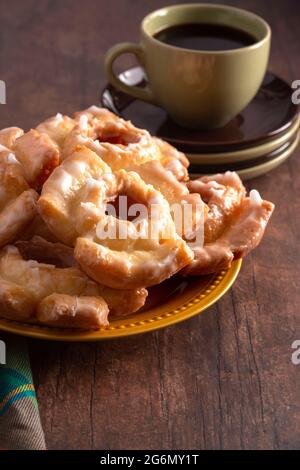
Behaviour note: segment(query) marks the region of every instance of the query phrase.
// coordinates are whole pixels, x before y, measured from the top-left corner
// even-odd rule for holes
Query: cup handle
[[[107,77],[110,83],[120,90],[138,99],[149,102],[153,104],[157,104],[154,96],[148,84],[143,88],[127,85],[118,78],[115,74],[113,68],[113,64],[117,57],[124,53],[131,53],[135,55],[137,59],[141,66],[145,65],[144,64],[144,52],[141,46],[137,44],[128,42],[124,42],[116,45],[109,49],[106,54],[105,61],[105,69]]]

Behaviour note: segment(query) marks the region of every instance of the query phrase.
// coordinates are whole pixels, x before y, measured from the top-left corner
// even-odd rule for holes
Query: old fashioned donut
[[[24,133],[23,129],[16,127],[8,127],[10,128],[5,128],[1,130],[0,131],[0,146],[3,146],[11,150],[12,149],[17,138],[18,138],[24,134]]]
[[[169,143],[159,138],[153,137],[153,139],[158,146],[161,152],[160,162],[164,168],[172,173],[178,181],[186,181],[188,178],[188,173],[189,161],[185,155],[185,154],[179,151]]]
[[[54,169],[59,165],[60,159],[59,150],[57,146],[50,138],[47,134],[41,133],[34,129],[31,130],[15,140],[13,150],[19,162],[22,164],[25,177],[30,186],[37,190],[40,190],[43,184]]]
[[[23,258],[36,260],[41,263],[53,264],[57,267],[63,268],[72,267],[80,267],[74,258],[74,249],[60,243],[52,243],[38,236],[34,236],[30,241],[20,241],[15,244]],[[140,309],[145,303],[148,293],[145,288],[126,290],[118,290],[92,282],[90,282],[85,291],[85,295],[92,297],[102,297],[108,304],[110,315],[128,315]]]
[[[204,228],[205,236],[205,245],[194,248],[195,257],[191,264],[181,272],[185,275],[192,275],[207,274],[229,268],[232,261],[245,256],[260,243],[266,227],[274,209],[274,205],[270,202],[262,200],[256,189],[251,191],[249,197],[246,197],[246,191],[241,181],[236,173],[227,172],[223,175],[219,174],[214,176],[200,178],[189,185],[194,191],[198,190],[208,205],[208,213]]]
[[[135,164],[139,164],[151,160],[161,158],[161,153],[159,147],[150,135],[146,130],[136,128],[130,121],[126,121],[105,109],[92,106],[86,110],[75,114],[77,124],[67,137],[63,149],[63,156],[66,157],[72,153],[77,145],[85,145],[96,153],[110,166],[113,171],[126,168],[130,165]]]
[[[208,209],[205,224],[205,243],[206,243],[216,240],[230,220],[235,210],[240,204],[242,200],[246,195],[246,191],[239,176],[234,172],[227,171],[226,173],[209,176],[204,176],[196,180],[189,181],[187,185],[189,189],[192,193],[199,193],[202,199],[207,205]]]
[[[203,202],[199,193],[190,193],[188,187],[177,179],[173,172],[168,170],[162,165],[161,161],[153,160],[140,165],[129,166],[129,170],[137,172],[146,183],[151,185],[162,194],[169,204],[177,232],[180,236],[186,240],[191,240],[195,235],[195,231],[203,229],[204,218],[206,215],[206,206]]]
[[[40,133],[47,134],[50,139],[56,144],[57,144],[60,149],[62,148],[66,138],[73,129],[76,123],[71,117],[57,113],[57,114],[40,123],[36,126],[36,130]]]
[[[38,305],[36,315],[39,322],[50,326],[61,327],[87,329],[98,329],[99,327],[108,325],[107,317],[108,313],[108,307],[104,299],[100,297],[76,296],[54,293],[44,298]]]
[[[123,170],[111,173],[109,168],[95,153],[84,147],[79,147],[77,151],[65,160],[62,165],[55,170],[44,185],[38,204],[40,213],[52,231],[60,240],[69,245],[75,245],[75,257],[85,272],[101,284],[118,289],[134,289],[158,283],[174,274],[189,262],[193,256],[191,251],[183,240],[177,235],[168,204],[162,195],[151,186],[146,184],[137,173]],[[142,220],[146,230],[154,234],[157,225],[160,229],[155,239],[151,239],[146,234],[143,239],[120,239],[119,232],[136,233],[136,227],[131,221],[120,219],[106,214],[107,204],[116,201],[120,194],[142,204],[148,212],[151,205],[155,204],[158,212],[156,219]],[[97,229],[100,225],[103,229],[107,225],[117,233],[114,239],[100,239]]]
[[[112,170],[125,169],[131,165],[137,165],[152,160],[159,160],[165,169],[172,172],[179,181],[187,180],[188,176],[187,170],[189,162],[185,155],[163,140],[153,137],[145,130],[136,128],[130,121],[126,121],[105,109],[92,106],[86,110],[75,113],[75,119],[78,124],[65,140],[65,144],[63,150],[63,155],[66,156],[72,153],[77,144],[85,145],[94,151],[109,164]]]
[[[3,147],[0,150],[0,247],[11,242],[21,235],[36,214],[36,203],[39,195],[32,189],[30,189],[23,175],[23,169],[12,153]]]
[[[113,196],[109,190],[104,197],[103,202],[115,202],[118,196],[125,196],[136,203],[145,208],[146,216],[140,216],[137,224],[131,220],[118,218],[114,215],[107,214],[101,210],[99,214],[97,229],[77,239],[75,246],[75,257],[84,271],[94,279],[100,283],[116,289],[130,289],[153,285],[161,282],[174,274],[189,262],[193,257],[192,252],[182,238],[177,235],[175,226],[170,213],[169,205],[161,193],[145,183],[137,173],[120,170],[114,174],[114,191]],[[103,238],[103,232],[111,230],[114,236]],[[124,239],[120,234],[127,234]]]
[[[52,325],[82,328],[98,328],[102,325],[107,325],[108,306],[102,297],[96,297],[87,295],[93,282],[81,271],[77,268],[57,268],[53,265],[40,263],[34,260],[24,260],[16,247],[9,245],[0,252],[0,310],[3,317],[10,319],[31,322],[40,322]],[[55,295],[53,303],[53,295]]]
[[[0,196],[0,204],[3,208],[10,200],[15,198],[22,192],[30,188],[24,176],[24,170],[21,164],[16,158],[15,154],[9,149],[3,146],[0,146],[0,185],[1,189]]]
[[[36,206],[38,195],[33,189],[22,192],[16,199],[10,201],[10,202],[0,213],[0,247],[15,240],[23,231],[33,218],[36,212]]]
[[[42,122],[25,134],[18,126],[0,130],[0,315],[8,319],[63,328],[95,329],[108,326],[108,316],[130,315],[144,306],[148,294],[147,287],[157,285],[179,272],[184,276],[210,274],[230,267],[232,261],[246,255],[259,244],[274,208],[272,203],[263,200],[255,189],[248,195],[238,175],[233,172],[208,176],[189,181],[187,157],[171,145],[105,109],[93,106],[69,117],[59,113]]]
[[[112,177],[110,169],[95,153],[84,147],[77,147],[76,151],[57,168],[54,171],[48,180],[44,185],[42,191],[38,204],[39,211],[42,217],[52,232],[63,242],[68,245],[74,245],[77,237],[94,227],[98,220],[98,215],[91,210],[87,216],[87,211],[89,207],[93,209],[98,202],[99,185],[105,190],[106,185],[109,184]],[[97,181],[102,181],[97,185]]]
[[[33,302],[32,297],[27,291],[26,289],[13,282],[7,281],[0,276],[0,299],[1,317],[12,320],[28,322],[32,322],[34,318],[35,306]]]
[[[109,308],[110,316],[124,316],[129,315],[138,311],[144,306],[148,293],[147,289],[143,287],[142,288],[128,289],[116,289],[105,286],[98,283],[98,288],[99,294],[104,298],[107,303]]]

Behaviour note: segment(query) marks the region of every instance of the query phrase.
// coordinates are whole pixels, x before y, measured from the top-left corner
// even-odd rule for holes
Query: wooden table
[[[30,341],[33,369],[42,420],[48,447],[52,449],[230,449],[292,449],[300,447],[300,368],[291,363],[292,341],[300,339],[299,252],[297,242],[300,229],[300,157],[298,149],[292,159],[267,175],[252,181],[246,186],[258,188],[265,198],[275,202],[276,210],[263,243],[244,263],[237,282],[221,301],[201,315],[181,324],[153,333],[121,340],[89,344],[65,344]],[[1,0],[0,29],[0,78],[7,83],[7,104],[0,106],[0,127],[15,125],[27,128],[58,111],[69,113],[98,102],[99,90],[105,83],[103,61],[105,52],[111,45],[124,40],[137,40],[140,20],[149,11],[175,1],[91,0]],[[300,78],[299,6],[297,0],[230,0],[230,4],[247,8],[265,17],[274,30],[270,68],[290,82]]]

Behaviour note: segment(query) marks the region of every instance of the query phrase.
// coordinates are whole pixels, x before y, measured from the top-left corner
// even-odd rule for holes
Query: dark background
[[[201,315],[183,323],[158,332],[126,339],[92,344],[65,344],[30,341],[33,370],[47,443],[50,449],[136,449],[140,448],[175,449],[189,448],[212,449],[244,448],[291,449],[300,447],[300,368],[291,363],[292,341],[300,339],[299,252],[297,242],[299,236],[300,182],[299,149],[292,158],[272,172],[247,184],[248,188],[257,187],[265,198],[275,202],[276,209],[263,243],[244,263],[236,284],[222,300]],[[0,78],[7,83],[7,105],[0,105],[0,127],[17,125],[27,129],[43,119],[58,112],[69,113],[98,102],[99,90],[105,83],[103,64],[105,52],[111,45],[124,40],[137,40],[140,22],[144,15],[157,7],[180,2],[163,0],[65,0],[0,0]],[[273,35],[270,68],[290,82],[300,78],[300,8],[298,0],[230,0],[229,4],[249,9],[263,16],[271,24]]]

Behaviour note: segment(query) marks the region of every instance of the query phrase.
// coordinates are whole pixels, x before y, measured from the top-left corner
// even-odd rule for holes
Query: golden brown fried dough
[[[32,129],[20,137],[15,141],[13,149],[16,155],[18,160],[23,166],[25,177],[29,184],[35,189],[40,190],[43,184],[54,169],[59,165],[60,157],[58,148],[46,134],[39,133],[38,131]]]

